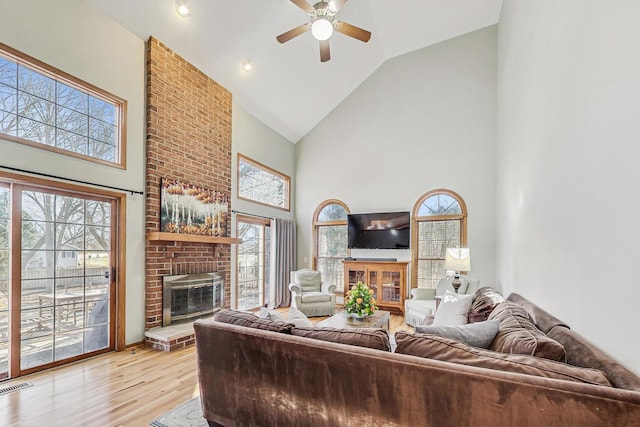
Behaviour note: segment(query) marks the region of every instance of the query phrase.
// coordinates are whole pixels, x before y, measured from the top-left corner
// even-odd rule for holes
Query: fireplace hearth
[[[204,273],[168,276],[163,276],[163,326],[191,321],[212,314],[215,308],[224,306],[224,278],[219,273]]]

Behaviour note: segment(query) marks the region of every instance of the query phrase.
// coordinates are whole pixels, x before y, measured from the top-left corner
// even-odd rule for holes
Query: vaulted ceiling
[[[289,0],[185,0],[190,7],[190,16],[185,18],[176,14],[176,0],[85,0],[145,41],[151,34],[233,93],[234,101],[258,119],[295,144],[386,60],[498,22],[502,0],[349,0],[335,18],[370,31],[373,37],[365,43],[340,33],[334,33],[330,40],[331,60],[321,63],[318,43],[308,31],[282,45],[276,41],[276,36],[309,20],[309,16]],[[249,61],[255,66],[251,72],[241,71],[241,63]]]

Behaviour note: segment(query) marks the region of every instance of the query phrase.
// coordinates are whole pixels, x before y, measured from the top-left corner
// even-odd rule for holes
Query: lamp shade
[[[444,266],[445,270],[449,270],[457,272],[462,271],[468,271],[471,269],[470,252],[469,248],[447,248],[445,255],[445,264]]]

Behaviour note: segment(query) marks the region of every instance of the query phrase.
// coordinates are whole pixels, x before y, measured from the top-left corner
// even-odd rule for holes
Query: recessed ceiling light
[[[243,62],[241,68],[244,72],[248,72],[252,71],[253,67],[252,63],[248,61],[244,61],[246,62]]]
[[[190,14],[189,6],[188,6],[187,2],[183,1],[184,0],[180,0],[176,2],[176,10],[179,15],[183,17],[188,17]]]

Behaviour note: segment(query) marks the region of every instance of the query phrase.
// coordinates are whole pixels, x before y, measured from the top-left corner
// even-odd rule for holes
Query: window
[[[413,231],[414,235],[412,241],[413,270],[412,287],[435,288],[439,280],[445,276],[444,263],[446,247],[461,247],[466,246],[466,206],[461,197],[452,191],[440,189],[429,192],[422,196],[414,206],[413,215]]]
[[[242,244],[237,245],[237,252],[236,309],[245,310],[256,308],[267,303],[268,285],[270,274],[270,244],[271,240],[270,221],[267,219],[238,215],[237,220],[237,237],[242,239]]]
[[[346,205],[338,200],[327,200],[321,204],[316,210],[314,214],[314,269],[320,271],[324,282],[330,283],[336,285],[336,292],[342,294],[344,291],[344,267],[342,261],[349,253],[347,246],[348,241],[347,224],[347,216],[349,211]]]
[[[49,66],[0,44],[0,137],[13,141],[113,166],[124,167],[123,153],[124,139],[123,128],[125,101],[98,89]]]
[[[239,154],[238,157],[238,198],[286,210],[290,210],[290,179],[289,177],[266,166]]]

